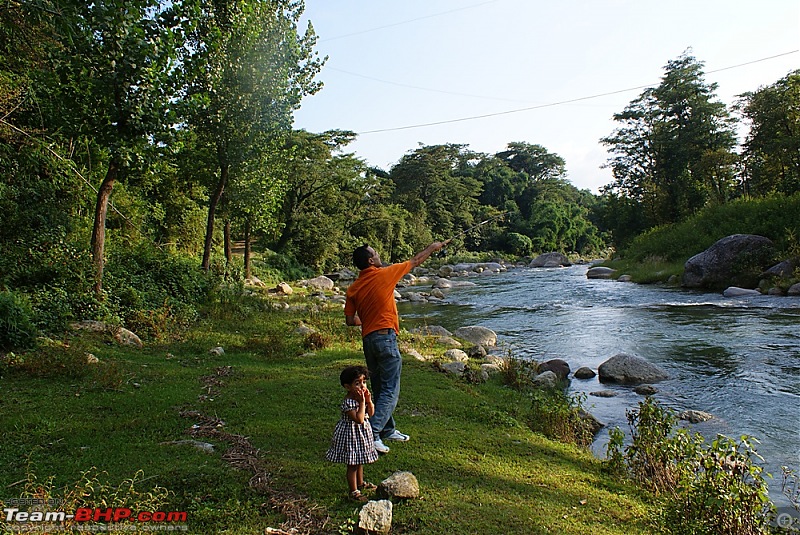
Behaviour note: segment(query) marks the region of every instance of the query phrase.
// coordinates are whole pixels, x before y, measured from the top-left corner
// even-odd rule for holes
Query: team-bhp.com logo
[[[120,507],[116,508],[78,508],[74,512],[38,510],[24,510],[17,507],[5,507],[3,511],[3,518],[7,527],[14,531],[36,531],[37,526],[49,525],[50,530],[55,526],[65,526],[71,524],[70,530],[81,531],[107,531],[111,530],[122,531],[149,531],[187,531],[187,513],[183,511],[134,511],[129,508]]]

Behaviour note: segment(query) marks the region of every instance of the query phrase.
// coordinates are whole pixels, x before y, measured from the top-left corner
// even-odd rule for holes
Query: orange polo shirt
[[[402,263],[380,268],[371,266],[361,270],[357,278],[347,289],[344,313],[348,316],[357,314],[362,323],[362,337],[374,331],[390,328],[399,334],[399,317],[394,296],[394,292],[396,285],[403,276],[411,271],[412,267],[410,260]]]

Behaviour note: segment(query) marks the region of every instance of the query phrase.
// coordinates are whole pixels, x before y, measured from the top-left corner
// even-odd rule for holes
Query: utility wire
[[[361,135],[426,127],[480,119],[505,115],[517,113],[578,102],[603,97],[651,87],[656,84],[653,83],[634,87],[603,93],[571,99],[499,112],[459,118],[405,126],[371,130],[356,133]],[[798,53],[799,49],[747,62],[705,72],[705,74],[709,74],[733,69],[781,57]]]

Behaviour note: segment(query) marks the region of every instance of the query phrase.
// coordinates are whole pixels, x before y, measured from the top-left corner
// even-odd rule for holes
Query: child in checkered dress
[[[364,489],[376,489],[375,485],[364,481],[363,465],[376,461],[378,457],[371,428],[367,419],[375,412],[371,394],[365,384],[370,374],[365,366],[349,366],[340,373],[340,382],[348,393],[341,405],[341,417],[335,427],[330,447],[325,457],[330,461],[347,464],[346,475],[351,499],[362,502],[368,499],[361,494]]]

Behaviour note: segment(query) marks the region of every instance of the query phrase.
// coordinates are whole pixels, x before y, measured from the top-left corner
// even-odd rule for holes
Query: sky
[[[355,131],[358,138],[344,149],[373,166],[388,170],[406,154],[423,145],[458,143],[480,153],[492,154],[504,150],[510,141],[541,145],[566,160],[567,178],[574,186],[594,192],[613,181],[610,170],[602,168],[610,155],[599,140],[618,127],[612,118],[647,88],[659,85],[666,64],[687,51],[704,65],[706,83],[717,83],[716,100],[732,105],[740,94],[773,84],[800,66],[800,0],[550,0],[306,0],[301,31],[310,20],[318,37],[316,51],[329,58],[317,78],[325,84],[317,94],[306,97],[295,114],[295,127],[315,132],[337,129]]]

